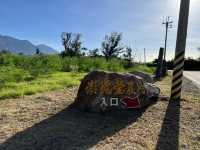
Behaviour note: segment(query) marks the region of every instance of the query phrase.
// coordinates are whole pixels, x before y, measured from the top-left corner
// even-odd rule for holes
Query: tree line
[[[123,58],[130,62],[131,62],[133,58],[132,55],[133,50],[132,48],[127,46],[123,46],[122,41],[122,34],[117,32],[113,32],[105,36],[105,37],[101,44],[101,49],[96,48],[92,50],[88,50],[88,49],[84,47],[82,47],[81,36],[81,34],[75,34],[71,33],[63,32],[61,36],[62,44],[64,47],[64,51],[60,52],[62,57],[71,56],[69,57],[85,55],[85,51],[87,50],[89,51],[89,56],[93,57],[104,56],[106,59],[108,61],[113,58],[117,58],[120,54],[125,53],[121,56],[123,56]],[[100,54],[101,51],[101,56]]]

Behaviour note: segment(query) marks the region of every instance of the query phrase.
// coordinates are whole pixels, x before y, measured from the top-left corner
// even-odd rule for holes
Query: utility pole
[[[146,49],[144,47],[144,64],[146,64]]]
[[[165,22],[163,22],[163,26],[164,24],[166,29],[165,37],[165,41],[164,54],[164,60],[166,60],[166,53],[167,47],[168,33],[168,29],[173,27],[172,26],[173,21],[170,21],[170,16],[167,17]]]
[[[172,28],[172,25],[173,21],[171,21],[169,15],[166,19],[166,21],[161,24],[165,25],[166,31],[165,35],[165,39],[164,54],[163,64],[162,71],[162,76],[165,76],[167,73],[167,69],[166,56],[167,46],[168,32],[169,28]]]
[[[179,20],[177,36],[176,47],[174,63],[173,78],[172,82],[171,95],[171,100],[180,100],[181,96],[182,84],[183,72],[184,68],[185,52],[187,35],[188,21],[189,16],[189,12],[190,0],[181,0],[180,12],[179,16]]]

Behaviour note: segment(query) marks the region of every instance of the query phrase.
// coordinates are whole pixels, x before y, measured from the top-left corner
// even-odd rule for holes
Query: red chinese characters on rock
[[[132,97],[126,97],[121,100],[121,101],[125,106],[127,109],[132,108],[140,108],[141,107],[140,102],[138,97],[130,98]]]

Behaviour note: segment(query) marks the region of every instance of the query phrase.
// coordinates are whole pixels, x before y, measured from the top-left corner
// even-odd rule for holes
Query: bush
[[[2,84],[6,82],[18,82],[23,81],[29,76],[30,76],[29,72],[22,69],[20,69],[15,67],[9,66],[5,66],[7,67],[1,67],[0,70],[0,82],[1,82],[0,84]]]
[[[9,53],[0,53],[0,66],[8,66],[13,65],[14,59],[14,55],[13,55]]]
[[[0,99],[8,98],[11,97],[15,98],[25,94],[32,94],[43,91],[57,89],[70,86],[78,85],[80,80],[85,74],[84,72],[87,72],[95,70],[99,70],[119,72],[131,71],[135,70],[140,71],[145,71],[151,73],[155,70],[151,68],[144,65],[139,64],[135,64],[127,68],[123,65],[126,63],[125,60],[117,58],[113,58],[108,61],[103,57],[83,57],[85,56],[77,57],[66,57],[62,58],[61,56],[57,55],[47,55],[41,54],[28,56],[24,55],[17,55],[9,53],[0,53]],[[84,73],[78,73],[82,72]]]
[[[139,64],[135,64],[134,67],[130,68],[129,71],[141,71],[146,72],[152,74],[154,74],[155,70],[155,68],[153,67],[148,67],[147,65]]]
[[[50,73],[63,71],[64,72],[87,72],[95,70],[107,70],[109,71],[120,72],[138,70],[144,71],[152,73],[154,70],[150,67],[145,66],[147,65],[136,64],[132,65],[127,68],[126,64],[126,60],[121,59],[117,58],[112,58],[112,59],[108,61],[103,57],[83,57],[85,56],[77,57],[66,57],[62,58],[61,56],[57,55],[46,55],[42,54],[29,56],[23,55],[17,55],[9,53],[0,53],[0,84],[3,85],[4,81],[12,81],[16,82],[25,81],[30,81],[43,74],[48,74]]]
[[[121,60],[115,59],[111,59],[109,63],[108,64],[108,69],[107,70],[115,72],[124,71],[123,65]]]
[[[74,71],[74,72],[78,71],[78,59],[75,57],[66,57],[61,60],[62,62],[62,71],[69,72]]]

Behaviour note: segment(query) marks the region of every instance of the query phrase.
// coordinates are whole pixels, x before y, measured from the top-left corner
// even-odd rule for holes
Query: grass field
[[[7,71],[4,73],[0,73],[1,77],[5,76],[3,81],[5,81],[3,85],[0,89],[0,100],[8,98],[13,98],[22,97],[25,95],[30,95],[35,94],[39,92],[49,91],[53,90],[60,89],[67,87],[77,86],[80,84],[80,80],[88,73],[84,72],[58,72],[40,75],[30,80],[25,78],[29,78],[29,75],[26,74],[26,72],[21,72],[18,70],[13,71],[11,70],[12,71]],[[128,71],[134,71],[136,70],[143,71],[151,73],[152,69],[141,65],[137,65],[137,66]],[[18,77],[19,78],[21,79],[19,81]]]
[[[31,81],[13,82],[6,82],[3,88],[0,89],[0,99],[10,98],[14,98],[19,97],[25,95],[29,95],[34,94],[38,92],[50,91],[51,90],[60,89],[66,87],[76,86],[80,83],[80,79],[85,75],[85,73],[81,73],[65,72],[59,72],[55,73],[46,75],[41,75],[39,76],[35,79]]]
[[[132,62],[131,65],[127,65],[127,61],[119,58],[114,58],[108,61],[103,57],[67,57],[63,58],[59,55],[44,55],[46,54],[28,56],[9,53],[0,52],[0,99],[12,98],[16,98],[21,96],[34,94],[40,92],[48,91],[77,85],[80,83],[80,79],[87,73],[94,70],[101,70],[115,72],[129,72],[137,70],[147,72],[151,74],[155,71],[155,67],[149,67],[146,65]]]

